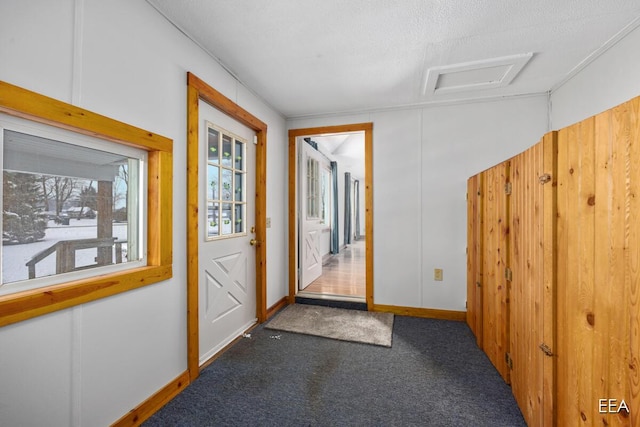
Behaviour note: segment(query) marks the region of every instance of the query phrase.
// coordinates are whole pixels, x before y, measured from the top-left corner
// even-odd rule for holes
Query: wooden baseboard
[[[437,309],[405,307],[399,306],[374,304],[373,311],[382,312],[387,312],[399,315],[407,316],[428,318],[458,321],[466,321],[466,311],[454,311]]]
[[[183,390],[190,383],[188,370],[179,376],[153,395],[146,400],[117,421],[111,427],[118,427],[139,426]]]
[[[120,427],[139,426],[178,394],[190,383],[189,378],[189,372],[186,371],[157,392],[117,421],[111,427]],[[284,297],[267,310],[267,320],[277,313],[282,308],[288,304],[288,298]],[[222,354],[238,340],[233,341],[209,360],[201,366],[201,370]],[[255,324],[249,331],[257,326]]]
[[[277,302],[274,305],[267,309],[267,320],[271,318],[274,315],[281,309],[287,305],[289,304],[289,297],[285,296]]]

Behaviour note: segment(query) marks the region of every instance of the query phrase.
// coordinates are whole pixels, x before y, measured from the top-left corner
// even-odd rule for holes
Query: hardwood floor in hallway
[[[303,290],[303,291],[327,295],[334,295],[365,298],[366,294],[366,269],[365,246],[365,240],[363,239],[355,242],[344,249],[337,255],[332,257],[323,267],[322,275]]]

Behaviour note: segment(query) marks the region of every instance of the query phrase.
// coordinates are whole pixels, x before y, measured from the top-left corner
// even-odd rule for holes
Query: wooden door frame
[[[256,316],[259,323],[266,321],[266,165],[267,125],[247,111],[188,71],[187,76],[187,247],[187,312],[188,368],[190,380],[195,380],[199,374],[199,316],[198,299],[199,295],[198,246],[200,235],[198,225],[200,214],[198,202],[199,190],[198,168],[199,150],[199,100],[205,102],[256,132],[255,182],[256,186],[255,203],[255,231],[257,243],[256,248]]]
[[[298,238],[297,231],[298,227],[296,186],[297,172],[297,156],[296,141],[298,137],[325,134],[364,131],[365,137],[365,239],[366,249],[365,253],[366,267],[366,304],[369,311],[374,310],[373,285],[373,171],[373,123],[363,123],[310,128],[290,129],[288,149],[289,175],[288,201],[289,209],[288,215],[289,221],[288,241],[289,251],[289,295],[288,302],[292,305],[295,301],[296,290],[298,279]]]

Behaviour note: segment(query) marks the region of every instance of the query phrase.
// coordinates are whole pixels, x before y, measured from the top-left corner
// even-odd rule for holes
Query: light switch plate
[[[443,270],[438,268],[434,269],[434,280],[437,281],[442,281],[443,279]]]

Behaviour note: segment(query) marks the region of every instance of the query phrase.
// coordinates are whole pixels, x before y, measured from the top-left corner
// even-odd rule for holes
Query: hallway
[[[341,250],[339,254],[330,258],[323,266],[322,275],[308,286],[303,292],[308,293],[336,296],[359,297],[364,298],[366,295],[366,273],[365,250],[365,239],[357,241]]]

